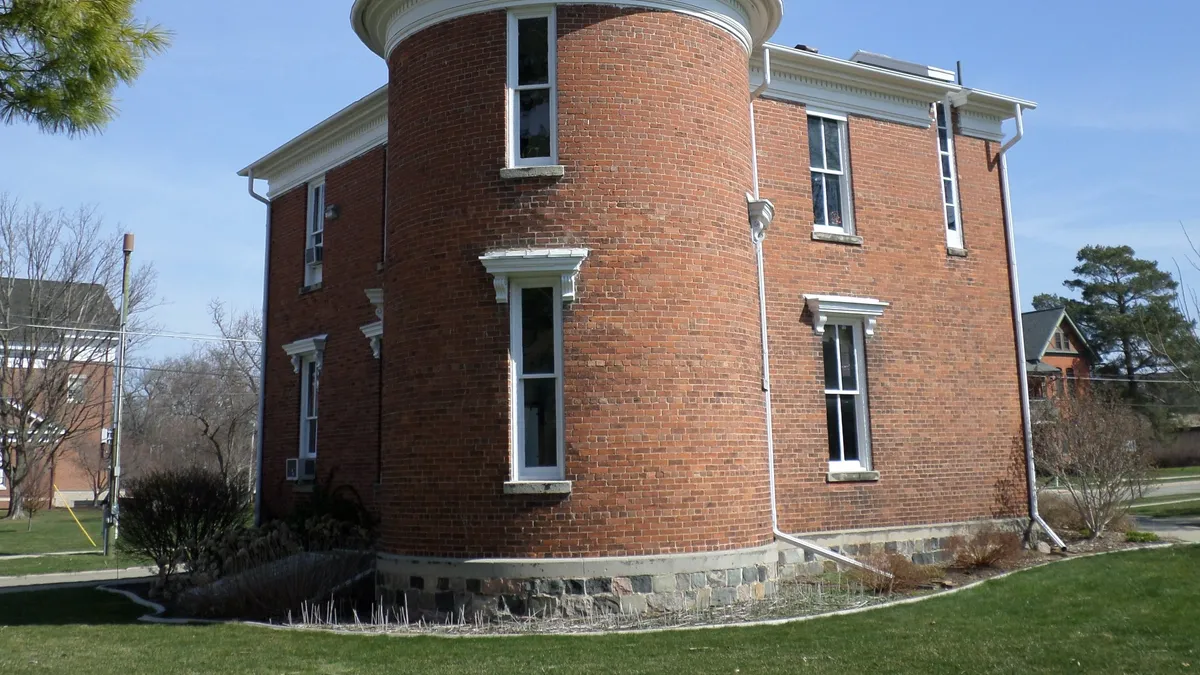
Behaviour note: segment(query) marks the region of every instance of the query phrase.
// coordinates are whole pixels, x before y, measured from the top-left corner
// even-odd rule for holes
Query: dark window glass
[[[826,395],[827,428],[828,432],[829,456],[831,461],[841,461],[839,426],[838,419],[839,415],[837,395]]]
[[[859,459],[857,432],[857,414],[854,396],[840,396],[842,433],[843,437],[844,461],[853,461]]]
[[[852,391],[857,389],[856,362],[854,351],[853,329],[849,326],[838,326],[837,329],[840,352],[840,361],[842,389]]]
[[[812,117],[808,117],[808,134],[810,157],[810,166],[814,168],[825,168],[824,161],[824,150],[822,146],[822,140],[823,134],[821,118]]]
[[[824,380],[825,388],[831,390],[836,390],[838,387],[838,377],[837,351],[835,335],[835,331],[827,328],[823,336],[822,342],[824,366]]]
[[[826,176],[825,184],[826,190],[825,200],[828,206],[828,225],[834,227],[843,227],[841,183],[838,176]]]
[[[813,208],[814,223],[818,225],[826,225],[825,208],[825,197],[824,193],[825,177],[822,173],[812,172],[811,177],[812,186]]]
[[[842,166],[840,154],[840,137],[838,131],[838,123],[833,120],[823,120],[824,128],[825,146],[826,168],[830,170],[841,170]]]
[[[521,158],[550,157],[550,89],[537,89],[518,92],[520,117],[519,136]]]
[[[943,177],[950,177],[951,175],[950,159],[948,154],[943,154],[939,157],[941,157],[942,172]]]
[[[544,374],[553,373],[555,368],[555,357],[553,288],[522,288],[522,374]]]
[[[946,205],[946,212],[947,228],[952,231],[957,231],[957,216],[953,205]]]
[[[518,85],[546,84],[549,79],[548,17],[518,19]]]
[[[943,180],[944,184],[945,203],[950,204],[954,204],[953,191],[953,182],[949,179]]]
[[[938,132],[939,142],[939,147],[942,152],[949,152],[949,148],[947,130],[944,128],[939,128]]]
[[[522,382],[524,398],[524,463],[526,467],[545,467],[557,465],[557,413],[556,396],[557,380],[553,378],[526,379]]]

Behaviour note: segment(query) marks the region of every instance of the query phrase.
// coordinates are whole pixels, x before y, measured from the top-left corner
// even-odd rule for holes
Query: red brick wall
[[[274,199],[271,208],[270,279],[267,333],[263,476],[265,514],[269,516],[284,513],[294,501],[293,484],[284,481],[285,459],[299,456],[300,379],[281,345],[320,334],[328,334],[319,393],[318,478],[324,480],[334,470],[333,485],[348,484],[355,489],[369,506],[373,501],[373,485],[377,476],[380,361],[373,358],[369,344],[358,328],[377,319],[363,290],[382,286],[377,266],[381,258],[383,187],[385,151],[381,146],[326,173],[326,204],[340,206],[340,217],[325,222],[322,288],[302,294],[308,189],[304,184]]]
[[[998,172],[992,144],[963,137],[956,139],[967,258],[947,256],[934,131],[851,116],[849,130],[856,230],[863,238],[862,247],[813,240],[805,107],[766,99],[756,104],[761,191],[778,209],[765,243],[775,428],[781,527],[794,532],[932,523],[1018,514],[1023,500],[1019,402]],[[872,297],[891,303],[866,345],[873,466],[882,476],[878,483],[827,484],[828,459],[820,342],[802,305],[804,293]]]
[[[505,14],[498,12],[469,16],[432,27],[402,42],[391,55],[389,240],[387,282],[383,551],[459,556],[550,556],[642,554],[740,548],[770,541],[754,265],[748,238],[745,193],[750,186],[747,55],[731,35],[705,22],[677,14],[562,5],[558,7],[559,150],[565,178],[502,181],[505,151]],[[579,299],[564,312],[566,472],[575,489],[568,498],[509,496],[501,491],[509,474],[508,307],[497,304],[491,281],[477,257],[490,248],[526,246],[587,246],[591,251],[580,276]]]

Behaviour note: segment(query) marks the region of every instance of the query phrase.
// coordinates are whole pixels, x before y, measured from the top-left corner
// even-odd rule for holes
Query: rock
[[[1048,543],[1039,541],[1036,546],[1037,551],[1042,554],[1047,554],[1051,553],[1051,548]]]

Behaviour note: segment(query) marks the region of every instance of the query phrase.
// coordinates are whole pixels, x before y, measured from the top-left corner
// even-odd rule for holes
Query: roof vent
[[[907,74],[949,83],[953,83],[957,80],[954,71],[896,59],[885,55],[859,50],[850,58],[852,62],[873,66]]]
[[[818,48],[803,44],[799,44],[795,45],[795,50],[803,51],[815,54],[818,54],[819,52]]]

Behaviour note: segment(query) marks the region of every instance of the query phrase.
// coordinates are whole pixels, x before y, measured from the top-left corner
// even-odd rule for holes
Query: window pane
[[[945,111],[944,104],[938,103],[936,106],[936,113],[937,125],[944,128],[946,126],[945,115]]]
[[[520,156],[524,158],[550,157],[550,89],[539,89],[518,92],[520,121],[519,134]]]
[[[549,72],[548,27],[548,17],[518,19],[518,85],[539,84],[548,83]]]
[[[817,168],[825,168],[824,161],[824,150],[822,144],[822,119],[814,117],[808,117],[808,134],[810,158],[810,167]]]
[[[952,205],[946,205],[946,216],[947,228],[951,231],[957,231],[957,215],[955,207]]]
[[[838,420],[839,416],[838,395],[826,395],[827,428],[828,434],[829,456],[831,461],[841,461],[839,426]]]
[[[837,326],[840,355],[840,366],[841,388],[849,391],[857,390],[856,363],[854,348],[853,329],[849,326]]]
[[[857,430],[856,396],[843,395],[839,397],[841,406],[842,435],[843,443],[844,461],[854,461],[860,459],[859,454]]]
[[[317,454],[317,419],[311,419],[307,421],[306,440],[306,445],[305,450],[308,455],[313,456]]]
[[[523,453],[525,467],[544,467],[557,465],[557,410],[556,399],[557,379],[550,378],[522,380],[524,396],[523,417],[524,426]]]
[[[311,361],[307,365],[307,374],[306,415],[309,417],[316,417],[317,413],[317,387],[318,381],[316,373],[316,363]]]
[[[943,178],[947,178],[951,176],[950,159],[948,154],[942,154],[941,156],[942,174]]]
[[[311,232],[320,232],[323,228],[324,202],[324,187],[320,186],[313,189],[312,194],[312,203]]]
[[[825,153],[826,161],[826,167],[831,170],[842,170],[839,128],[839,123],[833,120],[824,120]]]
[[[824,381],[826,390],[834,390],[838,389],[838,374],[836,336],[836,331],[831,329],[833,327],[827,327],[822,342],[824,365]]]
[[[834,227],[843,227],[842,206],[842,198],[841,181],[843,177],[831,175],[826,177],[825,183],[826,189],[826,201],[828,208],[828,225]]]
[[[553,288],[522,288],[522,374],[545,374],[554,372],[555,359]]]
[[[818,225],[826,225],[824,185],[825,175],[814,171],[812,174],[812,190],[814,223]]]
[[[950,204],[954,204],[953,185],[951,180],[948,179],[943,181],[944,187],[945,203]]]

